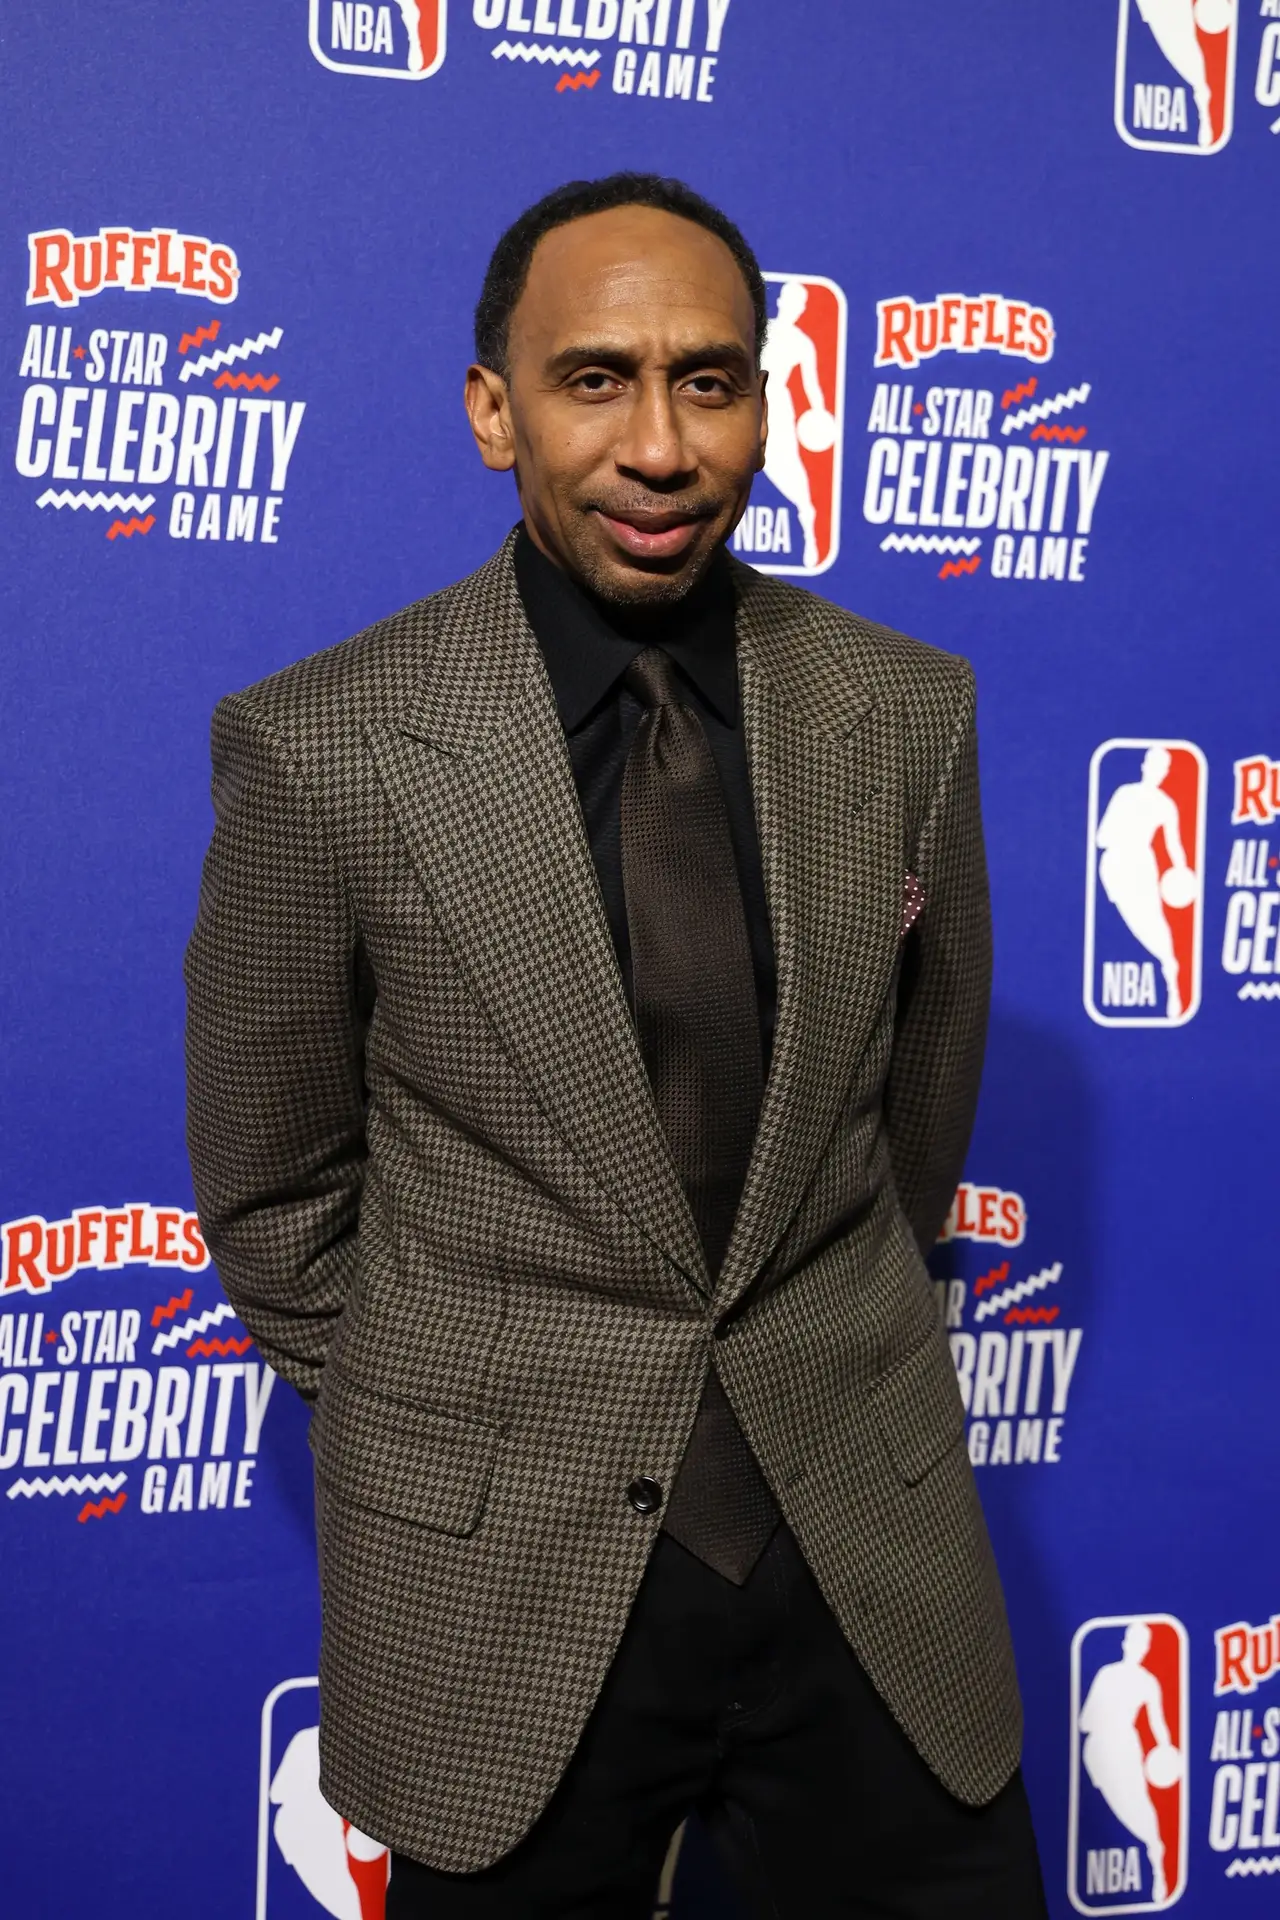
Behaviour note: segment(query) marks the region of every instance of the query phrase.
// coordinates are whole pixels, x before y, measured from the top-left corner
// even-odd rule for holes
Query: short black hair
[[[757,259],[738,227],[714,205],[680,180],[654,174],[624,171],[596,180],[574,180],[554,190],[525,211],[501,236],[490,259],[475,314],[475,350],[478,363],[506,376],[510,319],[525,285],[535,247],[548,232],[588,215],[633,205],[655,208],[691,221],[717,236],[728,248],[741,270],[754,310],[757,364],[767,325],[766,291]]]

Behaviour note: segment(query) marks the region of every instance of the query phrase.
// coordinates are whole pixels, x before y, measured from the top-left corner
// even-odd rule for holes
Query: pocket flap
[[[870,1396],[887,1452],[904,1482],[916,1485],[964,1434],[964,1408],[945,1336],[933,1332],[925,1342],[875,1384]]]
[[[328,1488],[355,1504],[423,1526],[462,1536],[472,1533],[484,1508],[501,1430],[492,1423],[378,1395],[342,1376],[326,1380],[311,1436],[319,1477]]]

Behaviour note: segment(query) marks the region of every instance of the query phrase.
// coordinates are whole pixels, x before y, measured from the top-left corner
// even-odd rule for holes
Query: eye
[[[731,390],[729,384],[722,375],[711,373],[699,373],[689,378],[685,384],[686,390],[692,393],[694,397],[715,399],[728,396]]]
[[[616,389],[619,383],[614,375],[606,371],[597,369],[588,369],[577,375],[572,383],[575,390],[593,396],[606,394]]]

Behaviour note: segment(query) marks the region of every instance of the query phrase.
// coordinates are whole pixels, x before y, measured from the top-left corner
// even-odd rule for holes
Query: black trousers
[[[782,1524],[744,1587],[737,1588],[660,1534],[612,1667],[573,1758],[546,1809],[526,1836],[497,1863],[472,1875],[446,1874],[394,1855],[386,1920],[652,1920],[664,1856],[678,1822],[696,1810],[753,1920],[1045,1920],[1046,1909],[1028,1808],[1020,1776],[984,1809],[967,1808],[949,1795],[927,1768],[862,1673],[786,1526]]]

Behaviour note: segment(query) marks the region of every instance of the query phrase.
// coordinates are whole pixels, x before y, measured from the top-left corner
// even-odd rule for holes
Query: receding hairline
[[[740,262],[724,238],[697,220],[676,211],[637,201],[583,213],[560,223],[540,235],[531,250],[520,291],[511,307],[508,324],[509,335],[514,330],[521,305],[526,298],[539,256],[550,243],[584,225],[608,220],[620,215],[652,216],[664,221],[673,221],[719,251],[727,263],[736,289],[735,300],[740,299],[745,306],[748,323],[743,333],[742,349],[748,361],[754,364],[758,358],[754,342],[755,316],[753,296]],[[644,266],[643,255],[632,255],[635,265]],[[716,342],[717,349],[723,349],[725,342]]]
[[[753,310],[755,358],[758,370],[768,321],[765,283],[754,251],[732,219],[686,183],[671,176],[624,170],[598,179],[568,181],[529,207],[501,234],[490,256],[474,316],[476,360],[481,365],[501,373],[506,369],[508,328],[515,305],[523,293],[532,258],[540,241],[555,231],[596,214],[635,207],[669,213],[712,234],[726,245],[743,278]]]

